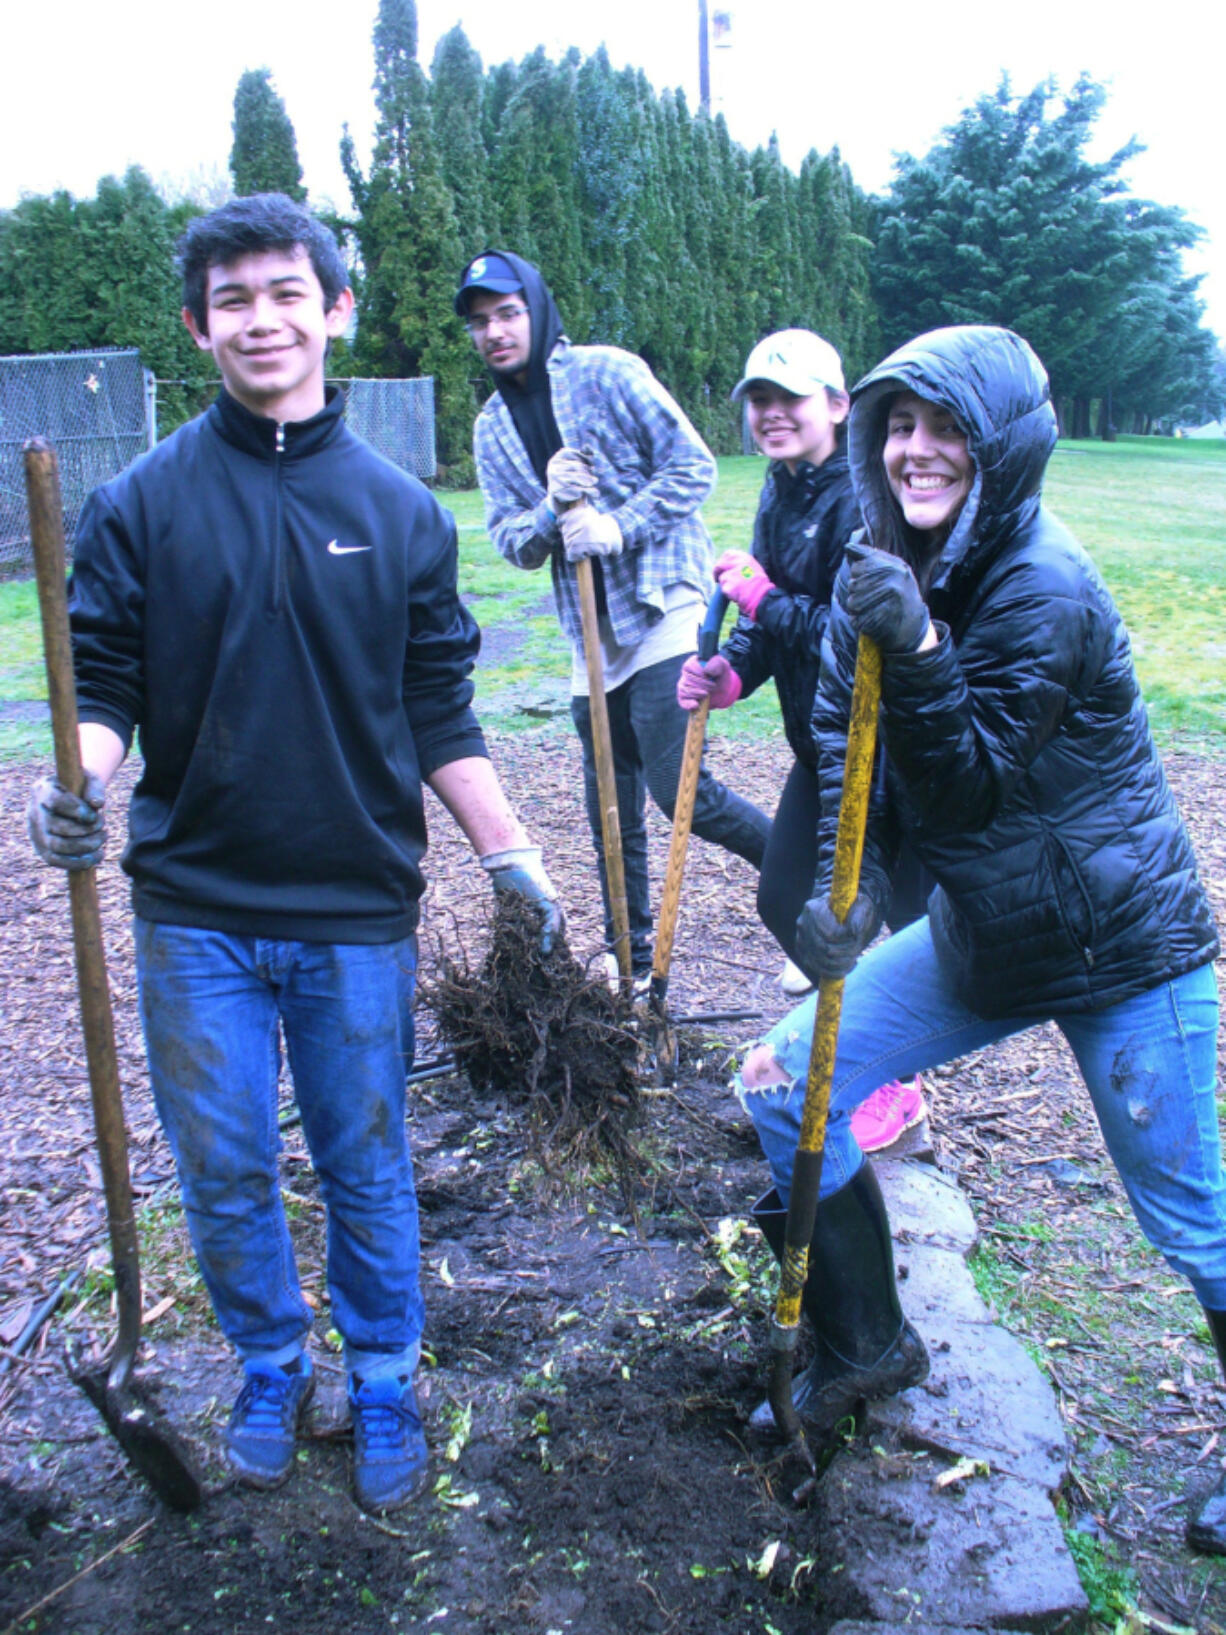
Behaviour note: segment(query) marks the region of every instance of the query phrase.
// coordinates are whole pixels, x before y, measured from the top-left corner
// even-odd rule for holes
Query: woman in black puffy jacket
[[[1113,1159],[1145,1236],[1193,1284],[1226,1371],[1226,1196],[1216,1116],[1217,934],[1193,853],[1153,743],[1122,620],[1093,563],[1040,501],[1043,474],[1057,435],[1045,372],[1026,342],[1005,329],[966,326],[927,333],[895,352],[856,387],[850,419],[850,465],[866,528],[849,546],[828,628],[814,718],[822,802],[817,895],[806,905],[797,932],[798,959],[813,978],[847,976],[806,1308],[819,1329],[819,1353],[796,1393],[822,1421],[859,1396],[885,1394],[924,1376],[923,1346],[900,1312],[881,1196],[849,1129],[848,1110],[880,1079],[930,1067],[1051,1018],[1071,1045]],[[858,635],[876,640],[883,657],[880,733],[885,775],[875,780],[859,896],[843,924],[827,904]],[[738,1083],[771,1165],[778,1193],[760,1205],[768,1235],[789,1188],[814,1018],[810,999],[749,1052]],[[865,953],[882,921],[896,848],[905,836],[937,882],[926,917]],[[1187,1530],[1194,1546],[1226,1554],[1226,1479]]]

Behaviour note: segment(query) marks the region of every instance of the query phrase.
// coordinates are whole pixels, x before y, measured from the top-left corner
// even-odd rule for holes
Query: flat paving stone
[[[991,1311],[978,1292],[963,1255],[957,1251],[912,1239],[895,1245],[896,1274],[901,1302],[908,1317],[919,1327],[928,1322],[951,1321],[990,1324],[993,1320]]]
[[[815,1499],[823,1567],[837,1599],[830,1612],[854,1611],[857,1619],[836,1625],[834,1635],[885,1635],[925,1628],[963,1635],[985,1630],[1045,1630],[1086,1612],[1086,1600],[1052,1503],[1068,1465],[1067,1437],[1050,1384],[1021,1344],[998,1325],[976,1288],[965,1261],[979,1237],[972,1212],[957,1185],[928,1162],[894,1158],[874,1160],[890,1216],[901,1303],[930,1350],[929,1380],[891,1399],[869,1404],[855,1446],[837,1459],[819,1484]],[[934,1488],[935,1479],[964,1459],[980,1467],[954,1484]]]
[[[905,1245],[912,1239],[968,1255],[977,1241],[978,1230],[968,1202],[955,1183],[930,1163],[874,1158],[873,1163],[885,1199],[894,1238]]]
[[[934,1468],[887,1480],[865,1460],[837,1463],[820,1485],[820,1532],[825,1542],[823,1567],[831,1568],[831,1547],[842,1547],[847,1584],[870,1619],[917,1628],[985,1627],[996,1630],[1044,1630],[1086,1610],[1087,1602],[1048,1496],[1033,1483],[1002,1475],[972,1478],[962,1486],[933,1491]]]
[[[889,1428],[904,1446],[928,1449],[953,1459],[964,1458],[986,1461],[992,1468],[1029,1482],[1050,1495],[1058,1489],[1069,1466],[1066,1434],[1050,1385],[1018,1340],[996,1325],[939,1320],[933,1325],[917,1319],[916,1325],[929,1348],[931,1371],[928,1381],[898,1396],[869,1404],[866,1423]]]

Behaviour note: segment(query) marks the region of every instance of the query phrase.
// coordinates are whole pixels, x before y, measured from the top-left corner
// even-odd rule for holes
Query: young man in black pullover
[[[241,198],[190,225],[180,246],[187,327],[217,362],[223,385],[215,405],[90,498],[78,528],[71,606],[85,788],[80,799],[44,777],[30,796],[30,834],[43,860],[68,868],[93,866],[103,853],[105,789],[139,731],[144,770],[132,798],[123,866],[132,882],[140,1002],[153,1094],[175,1156],[193,1243],[221,1326],[242,1359],[246,1378],[226,1432],[228,1458],[251,1486],[274,1487],[292,1470],[295,1432],[314,1385],[306,1340],[310,1327],[281,1207],[276,1159],[278,1039],[284,1036],[303,1125],[329,1211],[328,1279],[333,1320],[345,1341],[359,1502],[375,1511],[406,1502],[425,1484],[428,1456],[412,1388],[423,1323],[416,1202],[405,1128],[405,1062],[413,1047],[399,1005],[414,974],[425,826],[422,785],[427,781],[461,826],[497,890],[519,891],[539,908],[546,942],[561,924],[555,890],[495,777],[471,703],[479,633],[456,593],[456,526],[425,488],[377,455],[345,427],[339,393],[325,391],[324,355],[353,310],[346,270],[328,231],[283,195]]]

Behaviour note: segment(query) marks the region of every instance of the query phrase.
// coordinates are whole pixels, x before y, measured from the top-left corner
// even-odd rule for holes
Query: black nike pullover
[[[457,596],[456,525],[424,487],[378,455],[345,426],[338,392],[312,420],[284,425],[253,414],[223,391],[214,405],[89,498],[78,528],[70,606],[80,719],[106,724],[128,744],[137,730],[145,767],[132,799],[124,868],[131,878],[135,913],[148,919],[272,938],[377,944],[408,936],[417,924],[426,833],[421,781],[450,761],[487,752],[471,703],[479,631]]]

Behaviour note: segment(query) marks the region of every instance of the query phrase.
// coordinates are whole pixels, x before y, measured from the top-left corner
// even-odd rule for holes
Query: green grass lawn
[[[1132,634],[1137,666],[1159,741],[1226,753],[1226,441],[1121,438],[1117,443],[1061,442],[1049,468],[1045,499],[1094,557],[1121,607]],[[515,709],[515,698],[541,681],[560,685],[569,673],[569,651],[547,606],[550,593],[548,570],[527,574],[504,563],[487,540],[478,492],[440,494],[456,518],[460,545],[460,583],[483,630],[516,636],[480,675],[484,717],[492,725],[524,724]],[[49,754],[49,735],[18,710],[5,717],[3,705],[46,697],[33,582],[0,582],[0,755],[28,757]],[[718,489],[703,511],[718,549],[748,546],[765,464],[754,456],[721,459]],[[728,736],[753,738],[779,729],[773,688],[762,688],[756,696],[716,719],[713,729]]]

